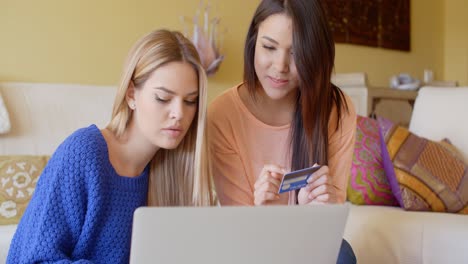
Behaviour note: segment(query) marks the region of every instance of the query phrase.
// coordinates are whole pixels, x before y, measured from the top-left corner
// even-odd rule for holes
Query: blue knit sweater
[[[133,213],[137,207],[145,205],[147,200],[148,178],[148,167],[141,175],[132,178],[119,176],[112,166],[109,160],[107,144],[100,131],[95,125],[77,130],[62,143],[51,158],[39,179],[35,192],[20,222],[11,244],[7,263],[35,263],[39,262],[56,263],[128,263],[129,257]]]

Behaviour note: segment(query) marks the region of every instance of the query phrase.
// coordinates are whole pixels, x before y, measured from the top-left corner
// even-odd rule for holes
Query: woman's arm
[[[338,188],[338,201],[342,203],[346,202],[346,194],[347,186],[350,174],[353,155],[353,151],[355,146],[356,122],[356,118],[357,118],[354,106],[352,102],[348,96],[346,96],[349,112],[343,111],[341,123],[337,130],[330,131],[328,162],[329,160],[329,172],[332,176],[334,185]]]
[[[356,114],[350,98],[347,98],[349,112],[343,111],[342,118],[340,124],[336,130],[336,122],[337,118],[336,111],[333,112],[330,121],[329,135],[328,166],[324,165],[310,177],[308,185],[300,190],[298,196],[298,204],[319,203],[344,203],[346,200],[346,192],[353,154],[356,128]]]
[[[65,168],[76,165],[65,162],[66,150],[62,148],[62,152],[58,152],[50,159],[48,164],[41,175],[32,198],[20,222],[11,244],[8,256],[7,263],[39,263],[43,262],[52,263],[92,263],[85,260],[71,261],[70,257],[81,230],[86,209],[85,198],[86,193],[83,181],[77,181],[78,177],[67,173],[72,170]]]
[[[229,132],[222,129],[213,120],[209,120],[208,124],[211,158],[211,162],[216,190],[221,205],[254,205],[254,200],[253,193],[247,178],[247,175],[243,164],[238,153],[234,149],[231,145],[233,138],[229,136]]]

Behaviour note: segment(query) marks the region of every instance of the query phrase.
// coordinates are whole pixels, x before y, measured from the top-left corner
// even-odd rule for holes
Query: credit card
[[[307,181],[311,175],[321,167],[320,165],[315,165],[315,166],[295,171],[284,174],[280,186],[278,193],[280,194],[286,192],[299,189],[304,187],[307,185]]]

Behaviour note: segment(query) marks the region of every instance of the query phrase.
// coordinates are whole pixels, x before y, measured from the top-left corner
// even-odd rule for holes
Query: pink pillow
[[[347,198],[352,204],[367,205],[383,205],[398,206],[398,202],[393,195],[390,185],[387,179],[385,170],[383,164],[381,143],[383,142],[383,150],[386,151],[385,144],[380,138],[379,127],[377,121],[368,117],[358,116],[357,121],[356,139],[349,182],[347,190]]]

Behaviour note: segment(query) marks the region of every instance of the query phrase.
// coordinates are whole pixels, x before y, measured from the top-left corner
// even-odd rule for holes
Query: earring
[[[136,107],[135,103],[131,103],[130,106],[130,107],[133,111]]]

